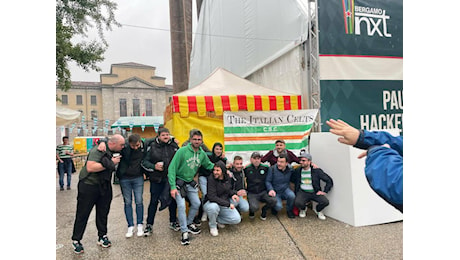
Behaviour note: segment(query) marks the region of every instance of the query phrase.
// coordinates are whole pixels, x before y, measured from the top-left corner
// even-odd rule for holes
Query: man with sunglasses
[[[291,182],[295,184],[295,191],[296,195],[294,204],[299,210],[299,217],[303,218],[306,217],[307,208],[306,204],[311,201],[314,201],[318,203],[316,208],[312,208],[320,220],[325,220],[326,218],[322,211],[325,207],[329,205],[329,201],[325,195],[329,192],[333,185],[333,181],[332,178],[319,168],[312,167],[312,157],[309,153],[303,152],[299,156],[301,167],[295,169],[291,177]],[[323,191],[320,184],[321,180],[325,182],[326,184]]]

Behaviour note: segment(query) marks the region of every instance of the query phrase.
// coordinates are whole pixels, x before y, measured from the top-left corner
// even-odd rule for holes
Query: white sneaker
[[[307,208],[304,210],[300,210],[299,213],[299,217],[301,218],[305,218],[306,216]]]
[[[203,222],[207,221],[207,214],[204,210],[201,218],[201,222]]]
[[[126,234],[125,235],[126,238],[129,238],[133,236],[134,230],[134,226],[130,226],[129,228],[128,226],[128,230]]]
[[[218,228],[222,229],[225,228],[225,225],[220,223],[217,223]]]
[[[317,215],[320,220],[325,220],[326,218],[326,216],[321,212],[317,212]]]
[[[144,235],[143,224],[138,224],[137,227],[137,236],[140,237]]]
[[[218,236],[218,229],[216,228],[210,228],[210,232],[211,236]]]

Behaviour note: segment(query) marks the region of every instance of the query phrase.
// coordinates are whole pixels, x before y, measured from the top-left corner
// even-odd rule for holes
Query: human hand
[[[359,130],[351,126],[345,122],[339,119],[340,120],[338,120],[331,119],[326,121],[326,123],[330,128],[330,132],[336,135],[339,135],[338,141],[341,143],[349,145],[355,145],[358,139],[360,134]]]
[[[238,202],[239,202],[239,196],[237,195],[233,195],[232,198],[233,201]]]
[[[175,199],[177,194],[178,194],[178,190],[176,189],[172,190],[170,192],[172,198]]]
[[[312,162],[311,164],[312,168],[316,169],[319,168],[317,165]]]
[[[106,146],[105,142],[101,142],[98,146],[98,149],[96,150],[103,152],[107,151],[106,150]]]
[[[235,209],[235,205],[234,204],[230,204],[230,208],[229,206],[230,209]]]
[[[322,191],[319,191],[315,194],[318,195],[326,195],[326,193]]]
[[[274,190],[270,190],[268,193],[269,196],[274,197],[276,196],[276,192]]]
[[[116,165],[120,162],[121,156],[115,156],[117,157],[112,157],[112,162]]]
[[[246,196],[247,194],[246,195],[246,190],[242,189],[240,190],[238,190],[237,193],[238,196]]]
[[[157,162],[155,165],[155,170],[159,171],[163,171],[164,162]]]

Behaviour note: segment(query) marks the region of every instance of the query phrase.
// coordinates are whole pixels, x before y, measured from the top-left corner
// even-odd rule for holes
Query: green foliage
[[[56,0],[56,75],[59,88],[65,91],[71,88],[71,73],[68,67],[68,61],[74,61],[80,67],[87,71],[91,70],[102,71],[97,65],[97,63],[104,60],[103,54],[108,46],[108,44],[104,37],[104,30],[112,30],[112,25],[121,26],[115,19],[114,12],[117,8],[117,4],[109,0]],[[100,42],[95,40],[88,42],[83,41],[79,43],[75,44],[71,42],[72,37],[76,35],[87,37],[88,29],[96,25]]]

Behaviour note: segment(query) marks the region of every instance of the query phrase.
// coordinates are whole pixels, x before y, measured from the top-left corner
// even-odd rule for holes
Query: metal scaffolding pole
[[[318,114],[314,123],[313,128],[314,131],[319,132],[321,131],[321,120],[320,109],[321,105],[320,86],[319,56],[319,47],[318,14],[318,9],[317,0],[309,0],[308,4],[309,24],[309,33],[308,37],[309,41],[309,51],[308,55],[309,71],[309,86],[310,88],[309,105],[311,109],[318,109]]]

